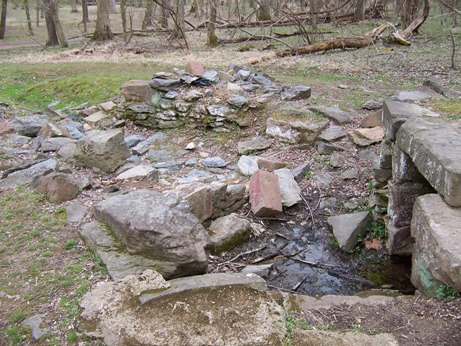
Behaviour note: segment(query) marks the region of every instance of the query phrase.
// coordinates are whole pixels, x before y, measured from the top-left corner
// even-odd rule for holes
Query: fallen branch
[[[292,291],[297,291],[302,284],[306,281],[308,277],[306,276],[303,278],[296,284],[292,287]]]
[[[257,252],[262,250],[266,248],[266,246],[265,245],[261,247],[253,250],[251,250],[241,253],[229,260],[221,263],[218,263],[218,266],[226,265],[234,261],[243,256]]]
[[[323,263],[317,262],[313,262],[300,259],[296,258],[291,259],[293,260],[313,267],[324,269],[330,268],[334,268],[337,266],[330,264]]]
[[[388,24],[383,24],[381,25],[365,35],[364,37],[358,38],[354,38],[336,39],[316,44],[308,45],[285,50],[277,53],[277,57],[282,57],[307,54],[329,50],[336,49],[344,49],[353,48],[357,49],[366,47],[371,45],[375,43],[379,36],[388,28]]]

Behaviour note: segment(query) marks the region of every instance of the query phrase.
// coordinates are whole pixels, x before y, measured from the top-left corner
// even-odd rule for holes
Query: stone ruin
[[[217,131],[227,131],[234,126],[249,127],[256,120],[252,110],[272,107],[266,123],[266,137],[238,143],[239,160],[234,168],[239,174],[213,175],[195,168],[176,181],[172,189],[164,191],[141,190],[117,194],[93,206],[94,220],[81,225],[79,231],[86,244],[103,260],[112,278],[120,280],[113,285],[128,285],[127,292],[144,280],[156,282],[147,289],[157,291],[152,295],[139,295],[142,310],[170,294],[182,294],[178,288],[229,286],[248,286],[263,290],[268,287],[253,273],[218,277],[206,274],[209,253],[219,254],[246,240],[258,227],[234,213],[249,201],[255,216],[272,216],[301,201],[298,181],[309,168],[306,164],[290,170],[287,163],[249,155],[272,145],[271,137],[287,143],[314,143],[317,138],[327,141],[316,143],[318,152],[331,153],[336,150],[327,140],[344,135],[337,125],[328,128],[329,119],[339,126],[352,121],[347,113],[327,107],[316,107],[328,120],[292,102],[309,98],[311,90],[306,85],[286,86],[261,73],[254,73],[251,68],[232,66],[230,73],[211,71],[196,72],[193,65],[185,70],[176,70],[172,73],[156,73],[151,81],[129,81],[121,88],[123,99],[83,110],[85,124],[48,109],[50,121],[39,116],[17,118],[12,123],[0,123],[0,134],[11,134],[17,142],[31,143],[35,151],[53,154],[104,175],[116,172],[115,180],[140,179],[159,181],[165,173],[187,163],[176,161],[161,151],[151,147],[166,136],[160,130],[147,139],[137,135],[124,136],[122,128],[127,121],[154,130],[183,126],[205,126]],[[437,114],[415,104],[392,99],[384,101],[382,115],[384,129],[380,126],[350,131],[349,135],[357,145],[364,146],[382,141],[380,156],[374,168],[373,217],[385,223],[388,236],[386,244],[390,255],[413,255],[412,282],[424,295],[435,296],[440,285],[450,285],[461,292],[461,253],[458,230],[461,223],[461,175],[460,158],[461,132],[459,126],[436,119]],[[29,182],[53,203],[72,200],[78,192],[92,185],[90,179],[75,181],[67,175],[56,159],[44,155],[31,162],[21,163],[4,171],[0,188],[12,187]],[[331,218],[332,228],[337,223],[343,228],[353,218],[350,235],[343,240],[334,232],[346,252],[355,246],[356,234],[365,232],[371,226],[367,212],[347,216],[347,221]],[[120,322],[108,316],[91,335],[114,341],[120,336],[109,327]],[[269,313],[279,323],[283,314],[273,300],[258,295],[256,308]],[[258,329],[261,344],[271,344],[271,335],[278,335],[274,344],[279,344],[285,329],[271,330],[263,320],[253,321],[265,328]],[[214,170],[226,167],[230,164],[219,157],[207,157],[199,163]],[[83,302],[89,322],[97,313],[91,307],[102,293],[98,291]],[[131,275],[146,273],[153,268],[164,277],[148,274],[142,280]],[[116,307],[130,316],[132,306]],[[128,337],[138,338],[134,328],[126,332]],[[144,156],[156,162],[150,165],[139,159]],[[242,176],[251,177],[248,187]],[[165,335],[174,332],[165,325]],[[177,335],[172,340],[183,340]],[[210,308],[216,314],[224,313]]]

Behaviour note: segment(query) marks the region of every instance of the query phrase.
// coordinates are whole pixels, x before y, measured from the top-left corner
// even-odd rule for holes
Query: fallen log
[[[371,45],[375,43],[378,38],[389,26],[388,24],[383,24],[376,28],[372,31],[368,33],[364,37],[358,38],[352,38],[336,39],[316,44],[313,44],[305,46],[291,48],[277,53],[277,57],[282,57],[307,54],[324,51],[335,49],[344,49],[353,48],[357,49],[366,47]]]

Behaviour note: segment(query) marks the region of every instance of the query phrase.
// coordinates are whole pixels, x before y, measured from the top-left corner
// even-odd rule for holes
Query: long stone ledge
[[[396,142],[399,148],[410,156],[419,171],[438,193],[444,197],[446,203],[453,207],[457,207],[461,206],[461,122],[449,123],[436,119],[417,118],[406,121],[399,129],[396,136]]]

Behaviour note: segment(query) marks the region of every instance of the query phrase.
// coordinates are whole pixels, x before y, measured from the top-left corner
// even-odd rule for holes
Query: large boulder
[[[448,285],[461,292],[461,234],[459,231],[459,225],[461,225],[461,208],[454,208],[449,206],[439,194],[428,194],[423,196],[418,197],[414,205],[411,227],[411,233],[415,240],[412,262],[412,268],[411,281],[416,288],[426,295],[432,297],[436,297],[439,289],[445,285]]]
[[[88,133],[87,136],[77,141],[77,150],[74,156],[77,166],[84,166],[92,168],[97,168],[104,172],[113,172],[120,166],[124,164],[126,159],[131,155],[128,147],[125,142],[122,130],[116,129],[104,131],[94,130]]]
[[[256,217],[261,217],[272,216],[282,212],[281,196],[278,176],[271,172],[270,172],[260,170],[253,174],[250,180],[250,185],[249,189],[251,209]]]
[[[14,188],[20,185],[27,183],[31,183],[35,177],[44,175],[53,171],[57,169],[57,161],[53,159],[50,159],[37,163],[25,169],[19,170],[9,174],[6,178],[0,181],[0,188]]]
[[[102,339],[106,345],[113,346],[138,345],[182,345],[199,346],[203,345],[230,346],[283,345],[283,339],[286,331],[285,322],[285,314],[282,307],[267,293],[263,291],[266,286],[264,280],[252,274],[212,274],[176,279],[166,282],[152,271],[139,276],[131,276],[122,281],[102,283],[86,294],[80,303],[84,310],[81,316],[79,326],[86,335]]]
[[[209,241],[207,233],[191,210],[189,203],[173,193],[163,193],[147,190],[138,190],[127,194],[112,197],[94,206],[95,215],[98,220],[108,225],[125,247],[128,253],[145,257],[157,261],[173,262],[177,264],[173,272],[163,274],[168,277],[176,277],[206,273],[208,262],[205,248]]]

